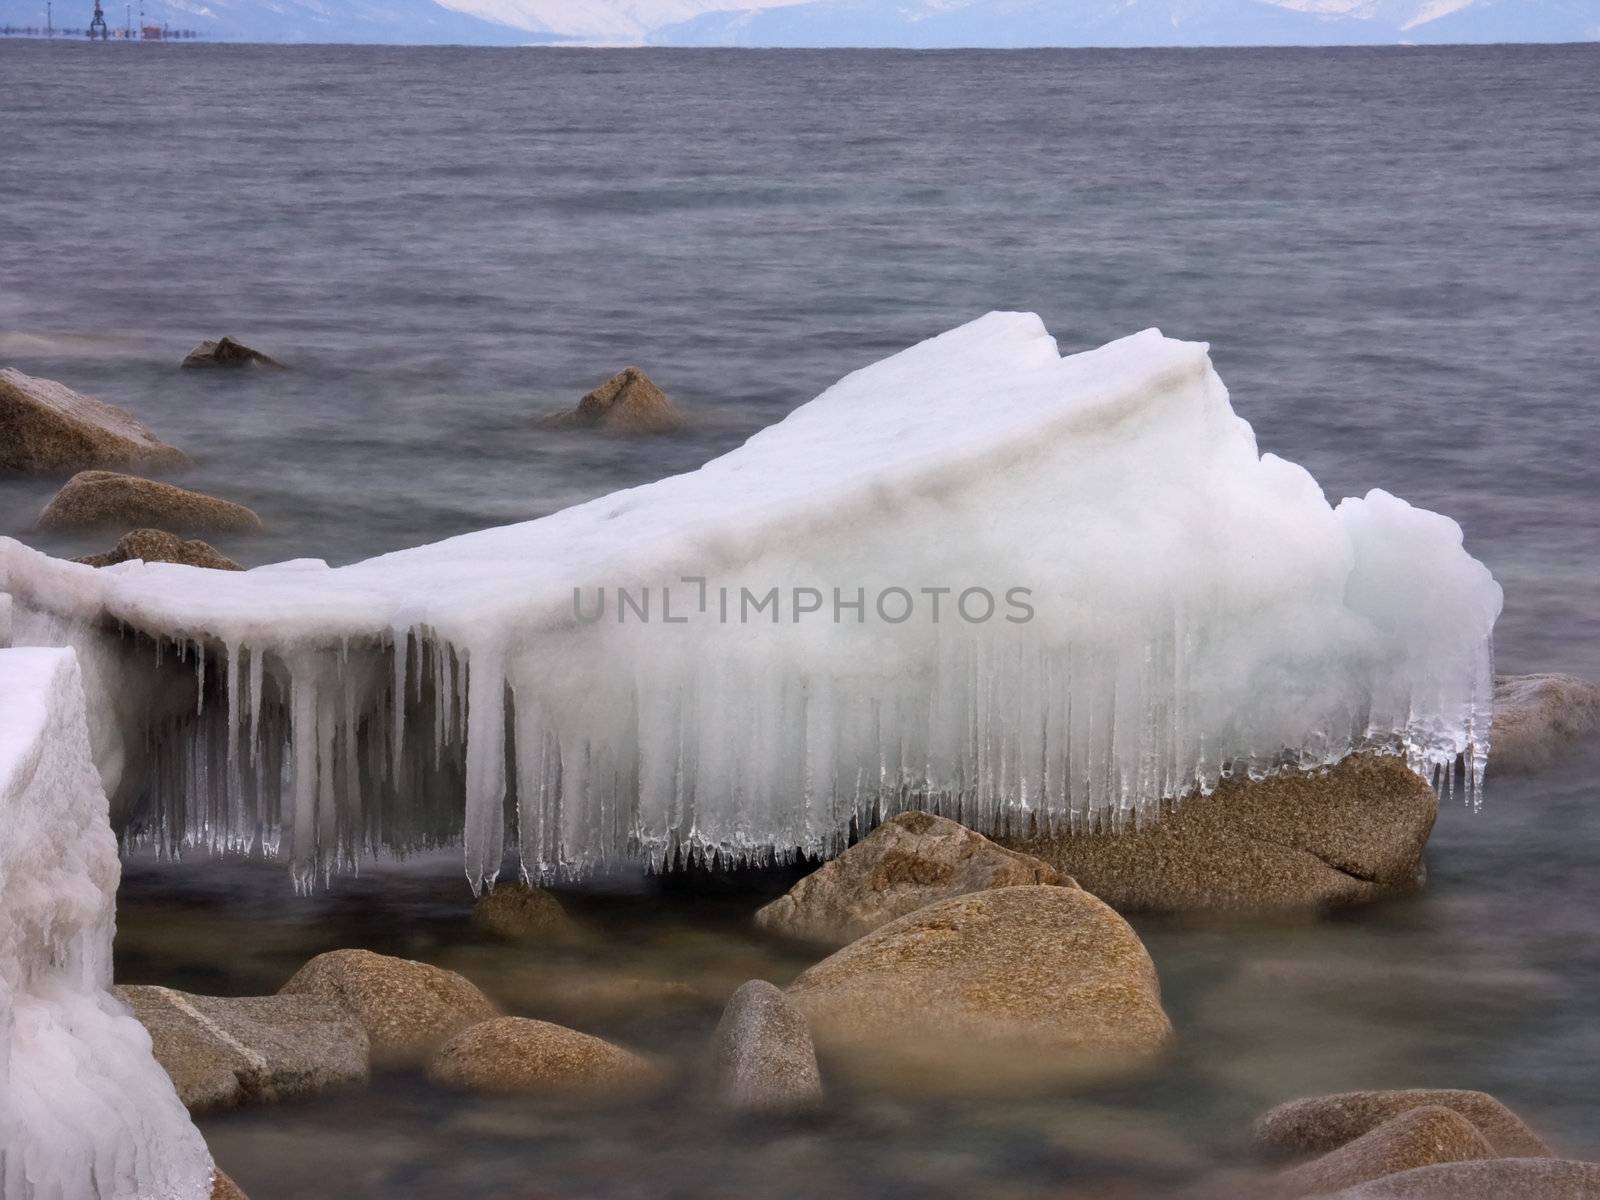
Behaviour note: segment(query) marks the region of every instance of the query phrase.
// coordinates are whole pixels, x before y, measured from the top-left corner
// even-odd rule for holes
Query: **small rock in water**
[[[310,960],[280,990],[280,994],[316,995],[337,1001],[353,1012],[368,1034],[373,1062],[386,1064],[418,1063],[426,1060],[439,1045],[468,1026],[499,1016],[498,1009],[477,987],[457,973],[423,963],[355,949],[329,951]]]
[[[641,1090],[659,1082],[658,1069],[643,1057],[596,1037],[544,1021],[518,1017],[500,1017],[467,1027],[440,1047],[428,1067],[428,1076],[439,1084],[471,1091],[611,1095]]]
[[[202,341],[191,350],[181,363],[181,368],[192,369],[220,368],[231,369],[258,367],[284,370],[283,365],[269,356],[243,344],[228,336],[215,340]]]
[[[545,418],[544,425],[553,428],[591,428],[614,434],[660,434],[680,431],[687,422],[663,392],[637,367],[629,367],[583,397],[574,410]]]
[[[248,1198],[236,1182],[219,1168],[216,1168],[211,1195],[211,1200],[248,1200]]]
[[[0,369],[0,471],[35,473],[60,472],[94,467],[140,465],[154,470],[192,465],[187,454],[160,441],[149,429],[126,411],[74,391],[57,382],[33,377],[10,368]]]
[[[1493,1158],[1496,1152],[1472,1121],[1449,1109],[1438,1106],[1423,1106],[1409,1110],[1323,1156],[1285,1172],[1280,1181],[1289,1194],[1297,1196],[1321,1195],[1407,1170],[1430,1165]]]
[[[93,470],[75,474],[42,511],[38,524],[40,529],[111,529],[130,530],[148,526],[183,532],[260,532],[264,527],[258,515],[248,507],[171,485],[111,471]]]
[[[823,1096],[815,1050],[806,1018],[774,984],[760,980],[751,980],[733,992],[713,1037],[717,1089],[722,1099],[738,1109],[766,1113],[790,1111],[816,1106]]]
[[[1513,1157],[1423,1166],[1357,1185],[1328,1196],[1325,1200],[1600,1200],[1600,1163],[1548,1158],[1522,1158]]]
[[[897,815],[755,914],[756,924],[769,931],[802,940],[841,946],[928,904],[951,897],[992,888],[1039,884],[1075,887],[1074,881],[1038,858],[1007,849],[949,819],[914,810]]]
[[[1163,1052],[1172,1040],[1172,1027],[1162,1007],[1155,967],[1135,932],[1113,909],[1083,890],[1056,886],[1020,886],[982,891],[938,902],[881,927],[805,971],[786,989],[790,999],[807,1018],[819,1050],[842,1069],[896,1086],[946,1091],[994,1092],[1029,1083],[1112,1076],[1142,1067]]]
[[[1455,1112],[1472,1122],[1490,1143],[1496,1155],[1508,1157],[1549,1156],[1552,1151],[1516,1114],[1488,1093],[1470,1090],[1418,1088],[1351,1092],[1299,1099],[1276,1106],[1256,1120],[1252,1137],[1257,1148],[1265,1153],[1288,1156],[1325,1153],[1351,1142],[1403,1113],[1422,1107],[1442,1107]]]
[[[1435,791],[1398,757],[1359,754],[1320,772],[1289,772],[1258,781],[1240,777],[1223,780],[1211,795],[1191,794],[1158,821],[1142,829],[999,839],[1006,845],[1033,854],[1074,877],[1082,887],[1123,911],[1252,910],[1311,910],[1369,901],[1418,889],[1425,878],[1421,855],[1439,810]]]
[[[488,935],[511,941],[537,942],[570,941],[578,937],[578,931],[556,897],[543,889],[517,884],[498,886],[483,894],[475,904],[472,915],[472,926]]]
[[[312,996],[216,997],[193,995],[165,987],[137,985],[113,989],[150,1033],[154,1055],[173,1082],[181,1100],[193,1112],[232,1107],[240,1104],[291,1099],[366,1082],[368,1075],[368,1038],[360,1023],[338,1003]]]
[[[1600,685],[1568,674],[1538,674],[1495,677],[1495,709],[1490,738],[1489,766],[1495,771],[1529,773],[1544,769],[1584,743],[1600,740]]]
[[[122,537],[110,552],[80,557],[74,561],[97,567],[109,566],[132,560],[172,563],[211,569],[239,571],[245,568],[223,555],[208,543],[197,540],[184,540],[162,529],[135,529]]]

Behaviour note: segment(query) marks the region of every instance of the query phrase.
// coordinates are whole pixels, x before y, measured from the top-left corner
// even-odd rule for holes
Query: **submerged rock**
[[[162,529],[135,529],[122,537],[110,552],[80,557],[74,560],[98,568],[133,560],[172,563],[211,569],[239,571],[245,568],[228,558],[204,541],[182,539]]]
[[[483,894],[474,905],[471,919],[474,927],[485,934],[505,940],[531,942],[570,941],[578,937],[578,931],[555,896],[543,889],[517,884],[499,886]]]
[[[1319,1158],[1285,1172],[1280,1181],[1289,1194],[1297,1196],[1322,1195],[1361,1183],[1418,1167],[1495,1157],[1493,1148],[1472,1122],[1448,1108],[1423,1105],[1409,1110]]]
[[[899,814],[756,913],[755,922],[764,929],[801,940],[842,945],[930,903],[960,895],[993,888],[1037,884],[1075,886],[1072,880],[1037,858],[1005,848],[951,820],[916,811]]]
[[[38,524],[40,529],[65,530],[110,528],[128,530],[149,526],[184,532],[220,531],[259,532],[264,527],[256,512],[242,505],[171,485],[111,471],[95,470],[76,473],[42,511]]]
[[[1326,1200],[1600,1200],[1600,1163],[1546,1158],[1501,1158],[1426,1166],[1394,1174],[1332,1194]]]
[[[155,470],[192,465],[187,454],[160,441],[148,428],[126,411],[74,391],[57,382],[29,376],[10,368],[0,369],[0,471],[35,473],[60,472],[96,467],[138,465]]]
[[[1394,756],[1359,755],[1316,773],[1288,773],[1255,782],[1239,777],[1222,781],[1211,795],[1192,794],[1151,825],[1136,830],[1003,838],[1002,843],[1043,859],[1116,908],[1127,911],[1314,909],[1363,902],[1416,890],[1424,879],[1422,852],[1437,816],[1438,800],[1430,785]]]
[[[822,1090],[814,1045],[806,1018],[777,987],[763,980],[751,980],[734,991],[713,1036],[717,1093],[729,1104],[741,1110],[772,1113],[807,1108],[821,1102]]]
[[[1420,1107],[1442,1107],[1457,1113],[1473,1123],[1488,1141],[1496,1155],[1508,1157],[1548,1156],[1551,1149],[1514,1113],[1490,1094],[1474,1090],[1417,1088],[1350,1092],[1299,1099],[1281,1104],[1259,1117],[1253,1128],[1253,1143],[1263,1152],[1285,1156],[1325,1153],[1348,1143],[1402,1114]]]
[[[202,341],[191,350],[181,363],[181,368],[192,369],[220,368],[231,369],[258,367],[283,370],[283,365],[269,356],[243,344],[228,336],[224,336],[216,341]]]
[[[544,425],[553,428],[591,428],[614,434],[655,434],[677,432],[685,426],[685,419],[662,391],[637,367],[628,367],[583,397],[574,410],[545,418]]]
[[[807,1018],[820,1051],[843,1070],[900,1085],[947,1091],[995,1091],[1030,1082],[1114,1075],[1142,1065],[1161,1053],[1173,1037],[1153,963],[1133,929],[1105,903],[1076,888],[1037,885],[986,890],[941,901],[885,925],[808,969],[787,989],[790,999]]]
[[[428,1066],[428,1077],[443,1085],[474,1091],[606,1095],[640,1090],[658,1082],[658,1071],[647,1059],[606,1041],[553,1023],[518,1017],[500,1017],[467,1027],[440,1047]]]
[[[1541,770],[1584,743],[1600,740],[1600,685],[1568,674],[1538,674],[1495,677],[1495,709],[1490,738],[1490,767],[1496,772],[1532,772]]]
[[[368,1038],[361,1024],[338,1003],[306,994],[235,998],[193,995],[164,987],[139,985],[113,989],[150,1033],[155,1057],[171,1079],[182,1102],[193,1112],[233,1107],[241,1104],[291,1099],[366,1082],[368,1075]]]
[[[356,949],[329,951],[310,960],[280,989],[280,994],[320,996],[344,1004],[367,1031],[373,1062],[388,1064],[423,1062],[442,1043],[467,1027],[500,1015],[497,1008],[478,988],[459,974],[431,965]]]

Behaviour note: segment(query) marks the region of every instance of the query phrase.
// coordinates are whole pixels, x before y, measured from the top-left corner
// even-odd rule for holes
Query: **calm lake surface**
[[[0,361],[130,409],[197,460],[180,482],[256,507],[272,532],[219,546],[249,564],[302,555],[342,562],[554,509],[701,464],[800,404],[846,372],[996,307],[1037,310],[1068,351],[1150,326],[1204,341],[1262,447],[1306,465],[1334,499],[1376,486],[1452,516],[1507,590],[1497,646],[1502,670],[1600,670],[1600,47],[1265,51],[939,53],[455,50],[0,42]],[[1142,921],[1182,1044],[1156,1077],[1109,1092],[953,1105],[851,1092],[818,1122],[772,1127],[730,1123],[683,1090],[633,1109],[603,1114],[449,1097],[406,1075],[363,1094],[206,1119],[217,1157],[256,1200],[278,1197],[1160,1196],[1202,1184],[1236,1159],[1243,1122],[1280,1098],[1351,1086],[1440,1084],[1492,1090],[1573,1156],[1600,1157],[1598,758],[1531,780],[1493,780],[1483,812],[1446,808],[1431,849],[1430,889],[1418,898],[1319,922],[1189,925]],[[271,990],[316,950],[356,943],[458,966],[518,1012],[556,1014],[566,985],[622,976],[689,983],[705,1003],[647,1004],[584,1023],[692,1068],[725,993],[754,974],[785,982],[809,960],[754,936],[743,920],[779,878],[700,898],[640,884],[567,898],[603,934],[592,945],[542,955],[474,943],[457,864],[444,857],[373,871],[304,902],[275,865],[130,862],[120,917],[119,976],[218,993]],[[541,431],[534,422],[629,364],[644,367],[695,419],[684,438],[621,443]],[[293,365],[284,374],[220,375],[174,369],[195,341],[229,332]],[[105,548],[29,532],[58,480],[0,480],[0,531],[65,554]]]

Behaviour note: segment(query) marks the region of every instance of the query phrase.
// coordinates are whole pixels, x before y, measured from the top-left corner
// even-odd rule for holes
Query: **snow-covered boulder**
[[[72,650],[29,648],[0,650],[0,995],[0,1194],[9,1200],[203,1200],[211,1193],[213,1166],[209,1153],[167,1077],[152,1056],[150,1037],[110,992],[115,893],[120,869],[104,796],[90,755],[82,686]]]
[[[12,368],[0,369],[0,471],[39,473],[136,464],[152,468],[182,467],[190,464],[187,454],[160,441],[151,431],[126,411],[76,392],[55,381],[28,376]]]
[[[24,636],[105,639],[107,628],[147,634],[148,661],[185,653],[206,685],[204,710],[155,738],[173,784],[162,818],[216,844],[281,844],[303,886],[379,844],[401,849],[461,834],[472,886],[494,880],[504,858],[509,759],[525,872],[578,874],[624,861],[714,857],[729,863],[841,851],[851,832],[908,807],[951,816],[986,834],[1025,824],[1051,833],[1144,814],[1233,774],[1322,767],[1358,750],[1390,750],[1430,777],[1464,764],[1469,788],[1482,774],[1491,704],[1490,636],[1501,588],[1463,548],[1460,526],[1378,490],[1332,507],[1306,470],[1259,450],[1201,346],[1145,332],[1065,358],[1035,315],[997,312],[854,373],[730,453],[690,472],[550,515],[332,569],[303,562],[228,574],[146,562],[91,573],[0,539],[0,587],[17,597]]]

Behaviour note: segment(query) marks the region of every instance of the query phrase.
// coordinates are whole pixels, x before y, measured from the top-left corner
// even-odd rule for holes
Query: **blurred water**
[[[1334,498],[1379,486],[1454,516],[1508,590],[1499,646],[1505,667],[1600,669],[1600,480],[1590,442],[1600,425],[1594,353],[1600,318],[1600,47],[1333,50],[959,53],[580,51],[56,44],[0,42],[0,360],[127,406],[199,460],[184,482],[250,503],[273,525],[269,539],[223,546],[249,562],[302,554],[342,561],[550,511],[579,499],[695,466],[806,400],[846,371],[995,307],[1039,310],[1066,349],[1082,349],[1148,325],[1212,343],[1219,369],[1264,447],[1306,464]],[[698,418],[691,438],[624,445],[535,429],[533,415],[561,407],[628,363],[641,365]],[[194,342],[229,331],[294,364],[287,375],[222,377],[173,369]],[[0,482],[0,532],[26,533],[54,482]]]
[[[1071,350],[1147,326],[1205,340],[1263,447],[1305,463],[1335,498],[1377,485],[1454,516],[1508,590],[1498,644],[1502,668],[1600,671],[1600,489],[1595,352],[1600,326],[1600,48],[1589,47],[1370,50],[881,54],[49,45],[0,42],[0,360],[127,406],[198,460],[183,482],[254,505],[272,533],[222,547],[251,563],[297,554],[343,561],[553,509],[700,464],[864,363],[997,306],[1036,309]],[[1280,1098],[1339,1087],[1426,1084],[1487,1087],[1570,1153],[1599,1156],[1596,792],[1594,756],[1537,780],[1494,779],[1482,814],[1448,807],[1433,840],[1430,889],[1418,898],[1315,923],[1142,922],[1181,1040],[1176,1059],[1149,1080],[1111,1091],[962,1107],[844,1093],[819,1124],[756,1130],[716,1115],[687,1092],[605,1117],[516,1101],[454,1099],[401,1075],[362,1095],[206,1119],[207,1139],[253,1196],[1163,1196],[1233,1162],[1243,1121]],[[329,894],[296,901],[279,865],[130,863],[121,902],[118,977],[224,993],[272,990],[318,949],[357,944],[446,962],[476,977],[512,1010],[539,1015],[577,981],[622,973],[691,983],[704,1004],[598,1015],[584,1024],[694,1067],[725,992],[753,974],[785,981],[806,963],[744,925],[760,896],[574,895],[568,900],[606,932],[589,947],[538,956],[472,942],[456,855],[333,881]],[[533,423],[630,362],[645,367],[696,419],[687,438],[622,443],[541,431]],[[235,376],[175,370],[192,343],[226,331],[291,362],[291,373]],[[0,532],[25,535],[58,480],[2,480]],[[52,550],[82,552],[98,544],[34,538]]]

